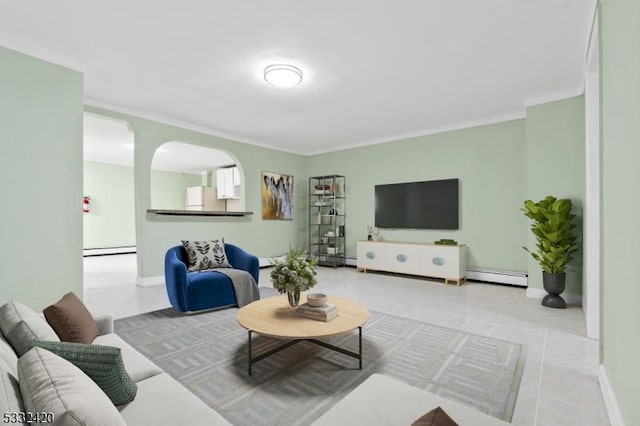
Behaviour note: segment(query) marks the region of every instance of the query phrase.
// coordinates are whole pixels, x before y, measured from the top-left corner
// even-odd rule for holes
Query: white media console
[[[466,245],[444,245],[379,241],[357,241],[357,270],[366,272],[368,270],[383,271],[437,278],[443,278],[446,284],[450,281],[454,282],[459,286],[466,278]]]

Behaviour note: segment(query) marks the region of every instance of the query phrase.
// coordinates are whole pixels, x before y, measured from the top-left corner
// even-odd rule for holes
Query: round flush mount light
[[[275,64],[269,66],[264,69],[264,78],[266,82],[274,86],[285,88],[294,87],[298,85],[302,82],[302,74],[301,70],[294,66],[286,64]]]

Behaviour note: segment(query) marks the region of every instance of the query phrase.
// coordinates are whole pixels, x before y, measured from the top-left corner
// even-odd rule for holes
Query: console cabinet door
[[[419,274],[419,257],[420,247],[416,245],[394,244],[387,244],[387,270],[393,272],[408,274]]]
[[[420,248],[420,274],[423,275],[441,278],[460,278],[465,275],[460,273],[460,247],[456,246],[449,247],[441,245],[435,246],[424,246]]]
[[[357,265],[358,269],[386,270],[386,245],[382,243],[363,241],[359,241],[357,244]]]

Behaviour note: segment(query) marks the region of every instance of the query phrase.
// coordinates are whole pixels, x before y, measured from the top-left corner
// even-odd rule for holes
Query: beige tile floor
[[[319,267],[319,282],[315,290],[358,300],[375,310],[527,345],[527,360],[512,422],[516,425],[537,426],[607,426],[609,422],[598,383],[597,342],[586,337],[583,310],[579,307],[571,307],[565,310],[554,310],[542,307],[538,300],[527,298],[524,289],[497,285],[470,282],[458,287],[422,279],[375,273],[359,273],[353,268],[330,269]],[[92,311],[109,311],[117,318],[169,307],[164,286],[140,287],[135,286],[136,273],[135,254],[84,258],[85,278],[84,301]],[[262,269],[259,286],[270,286],[268,270]]]

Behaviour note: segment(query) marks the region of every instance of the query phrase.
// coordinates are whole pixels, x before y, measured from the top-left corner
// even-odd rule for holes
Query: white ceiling
[[[37,1],[23,0],[0,4],[0,44],[84,71],[86,103],[154,118],[238,140],[305,154],[317,153],[524,116],[525,104],[582,94],[586,48],[596,0],[331,0],[312,2],[296,0],[245,1],[191,0],[176,2],[146,0],[97,2],[78,0]],[[303,84],[291,89],[278,89],[264,83],[261,72],[269,63],[291,63],[304,71]]]

